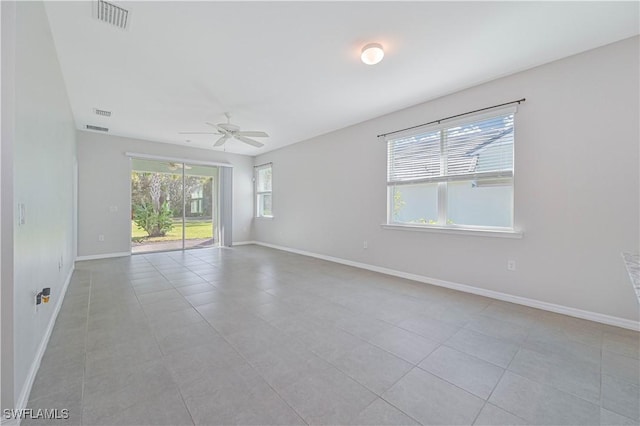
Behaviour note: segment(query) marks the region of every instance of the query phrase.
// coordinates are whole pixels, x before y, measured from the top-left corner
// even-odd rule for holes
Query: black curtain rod
[[[268,162],[263,164],[257,165],[255,165],[254,168],[256,168],[268,165],[272,165],[272,162]]]
[[[377,135],[377,137],[385,137],[389,135],[425,126],[432,124],[439,124],[443,121],[459,117],[470,114],[508,105],[515,104],[515,103],[519,104],[527,100],[523,98],[518,100],[517,100],[496,105],[475,110],[451,116],[425,123],[394,131]]]

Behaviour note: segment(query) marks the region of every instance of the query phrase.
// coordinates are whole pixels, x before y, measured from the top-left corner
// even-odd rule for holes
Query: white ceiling
[[[228,152],[255,155],[376,117],[487,81],[639,34],[639,2],[318,2],[115,2],[131,11],[129,29],[121,30],[92,18],[92,2],[47,2],[45,3],[76,123],[80,130],[88,124],[108,127],[111,134],[177,144],[211,148],[218,136],[183,136],[179,131],[211,131],[204,122],[224,123],[224,111],[231,111],[232,121],[244,130],[264,130],[271,135],[260,150],[233,140],[225,145]],[[360,48],[368,42],[380,42],[386,49],[385,59],[374,67],[359,62]],[[98,108],[114,112],[111,118],[98,117],[92,110]]]

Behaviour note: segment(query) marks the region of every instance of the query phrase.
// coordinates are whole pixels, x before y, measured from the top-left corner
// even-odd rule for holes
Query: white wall
[[[75,127],[48,22],[42,2],[17,2],[15,28],[15,84],[13,164],[13,190],[12,211],[17,211],[18,204],[25,204],[26,223],[18,227],[16,216],[13,222],[13,268],[14,314],[12,318],[14,333],[14,404],[23,403],[39,358],[39,349],[48,329],[56,305],[61,299],[64,285],[73,269],[74,255],[74,206],[73,202],[75,154]],[[35,311],[35,294],[45,287],[51,287],[51,302]]]
[[[253,158],[229,153],[121,137],[78,130],[79,192],[78,256],[95,256],[129,252],[131,239],[130,182],[130,159],[124,153],[131,152],[193,160],[227,163],[233,165],[233,240],[237,242],[250,240],[252,213],[252,188]],[[116,212],[109,211],[111,206],[118,207]],[[104,235],[104,241],[98,241],[98,235]]]
[[[254,240],[453,282],[631,320],[638,320],[638,305],[621,259],[620,251],[639,252],[639,66],[639,41],[636,37],[488,83],[259,156],[254,164],[273,162],[274,220],[255,220]],[[375,135],[523,97],[528,98],[516,115],[515,224],[525,232],[522,240],[381,229],[386,220],[386,144]],[[507,259],[517,260],[517,272],[506,271]],[[367,240],[369,248],[363,249],[363,240]]]
[[[14,368],[13,339],[13,171],[13,158],[15,103],[15,52],[16,18],[15,2],[5,2],[0,3],[1,27],[1,102],[0,181],[0,405],[2,409],[14,406],[13,377]]]

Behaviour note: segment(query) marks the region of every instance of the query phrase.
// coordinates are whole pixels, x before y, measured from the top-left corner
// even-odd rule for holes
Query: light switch
[[[26,224],[26,209],[25,204],[19,202],[18,207],[18,225],[21,226]]]

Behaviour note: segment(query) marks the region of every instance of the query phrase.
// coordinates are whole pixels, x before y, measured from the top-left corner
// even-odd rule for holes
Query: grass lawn
[[[146,231],[138,228],[134,221],[132,221],[132,240],[141,240],[145,242],[152,242],[173,241],[182,239],[182,220],[180,219],[174,220],[174,227],[163,237],[148,238]],[[185,224],[185,239],[202,239],[213,238],[213,228],[210,220],[187,220]]]

